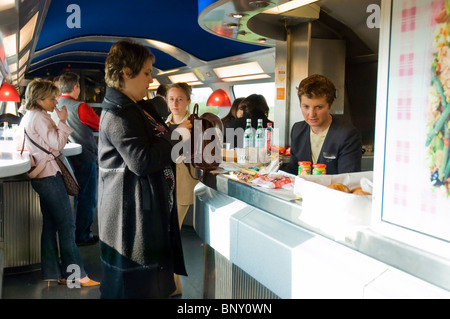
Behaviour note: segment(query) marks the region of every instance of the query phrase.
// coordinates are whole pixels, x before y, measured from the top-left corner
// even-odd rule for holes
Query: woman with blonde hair
[[[95,286],[100,283],[90,279],[86,274],[81,256],[75,242],[75,224],[71,205],[59,167],[53,156],[58,156],[67,143],[68,137],[72,131],[66,123],[68,115],[66,107],[62,105],[61,110],[56,108],[59,89],[50,81],[35,79],[29,83],[25,93],[26,101],[25,107],[27,111],[21,122],[21,126],[26,134],[25,141],[25,147],[32,155],[41,172],[36,172],[36,177],[31,179],[31,184],[34,190],[39,194],[41,211],[43,218],[43,226],[41,238],[41,267],[43,279],[47,281],[57,281],[61,284],[65,284],[67,279],[74,277],[72,267],[68,269],[68,265],[77,265],[81,274],[77,280],[81,286]],[[49,114],[54,111],[58,114],[59,122],[57,126]],[[40,149],[37,145],[52,153],[53,155],[48,154]]]
[[[191,114],[188,109],[191,102],[191,98],[192,90],[190,86],[184,82],[180,82],[171,85],[167,92],[167,102],[171,113],[167,118],[166,123],[172,131],[189,118]],[[184,162],[176,163],[176,185],[177,203],[179,227],[181,228],[185,217],[194,200],[194,189],[199,180],[192,178],[196,173],[192,166],[190,166],[191,174]],[[173,295],[182,294],[181,282],[177,276],[175,276],[175,281],[177,288]]]

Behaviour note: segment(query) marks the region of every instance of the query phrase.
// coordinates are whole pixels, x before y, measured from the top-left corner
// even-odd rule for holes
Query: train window
[[[206,112],[209,112],[217,115],[218,113],[218,107],[214,107],[206,106],[206,104],[208,97],[212,94],[213,90],[212,89],[208,87],[203,87],[205,88],[192,88],[191,103],[190,110],[191,112],[196,102],[199,106],[199,115],[200,115]]]
[[[5,114],[9,113],[10,114],[17,115],[17,109],[16,102],[14,102],[8,101],[10,102],[6,102],[6,104],[4,112]]]
[[[242,97],[246,97],[252,94],[260,94],[264,96],[266,100],[269,107],[269,114],[268,118],[273,121],[274,119],[274,115],[275,93],[275,82],[271,82],[267,83],[246,84],[238,85],[233,85],[233,91],[235,98]]]
[[[104,79],[104,75],[101,71],[95,70],[83,70],[79,72],[80,76],[80,84],[82,87],[82,92],[81,99],[89,103],[101,103],[105,94],[106,86]]]

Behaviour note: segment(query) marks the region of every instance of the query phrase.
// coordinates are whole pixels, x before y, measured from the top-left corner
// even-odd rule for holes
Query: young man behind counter
[[[300,107],[305,121],[296,122],[291,131],[291,156],[288,170],[294,174],[298,175],[298,161],[308,161],[314,164],[318,163],[322,164],[326,164],[326,174],[337,174],[361,171],[362,141],[360,133],[352,126],[340,118],[334,117],[330,113],[336,94],[336,90],[332,81],[322,75],[314,74],[302,80],[298,88],[298,95],[300,103]]]

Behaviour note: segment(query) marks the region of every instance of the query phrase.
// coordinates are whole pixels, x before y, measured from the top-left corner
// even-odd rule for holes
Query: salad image
[[[433,43],[433,47],[437,49],[433,54],[433,59],[431,67],[431,84],[429,94],[429,101],[427,113],[427,136],[426,140],[427,154],[427,166],[430,170],[432,186],[445,192],[445,196],[450,197],[450,156],[449,151],[450,129],[450,30],[449,26],[450,20],[450,0],[444,0],[444,6],[442,10],[435,18],[438,24]]]

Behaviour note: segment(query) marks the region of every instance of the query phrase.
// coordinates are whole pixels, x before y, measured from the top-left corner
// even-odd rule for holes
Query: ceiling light
[[[159,87],[160,83],[157,79],[153,79],[153,82],[149,85],[148,89],[150,90],[157,89]]]
[[[7,101],[20,102],[20,97],[15,87],[9,83],[5,81],[3,81],[3,83],[0,88],[0,101]]]
[[[20,31],[20,46],[19,51],[22,51],[26,46],[32,39],[33,37],[38,15],[39,15],[39,10],[25,25]]]
[[[19,63],[19,69],[21,69],[27,62],[29,57],[30,51],[31,50],[27,50],[27,52],[20,58]]]
[[[198,81],[198,79],[194,74],[193,72],[189,72],[187,73],[186,73],[175,75],[168,76],[172,83],[183,82],[189,82]]]
[[[10,73],[14,73],[17,72],[18,66],[17,68],[17,63],[13,63],[9,65],[8,64],[9,71]]]
[[[222,89],[218,89],[212,93],[207,100],[206,106],[224,107],[231,107],[231,102],[229,97],[227,93]]]
[[[0,0],[0,11],[3,11],[14,7],[15,5],[15,0]]]
[[[247,15],[248,14],[240,13],[233,13],[232,16],[233,18],[240,19]]]
[[[239,26],[240,26],[240,24],[234,23],[227,23],[224,25],[228,28],[233,28],[231,29],[236,28]]]
[[[317,1],[318,0],[293,0],[284,3],[280,5],[269,9],[262,12],[262,13],[269,14],[279,14],[307,5]]]
[[[258,74],[239,76],[224,78],[220,79],[225,82],[231,82],[240,81],[253,80],[269,78],[271,77],[267,74],[263,73],[262,74]]]
[[[13,56],[17,54],[17,37],[15,33],[8,36],[3,39],[3,43],[5,52],[5,54],[7,58]]]
[[[219,78],[231,77],[236,76],[240,76],[248,74],[252,74],[263,73],[264,71],[261,67],[257,62],[248,62],[250,63],[245,63],[229,66],[224,67],[216,68],[213,69]]]
[[[172,70],[162,71],[157,73],[157,76],[164,75],[164,74],[168,74],[180,71],[180,69],[174,69]]]
[[[199,81],[195,81],[193,82],[188,82],[186,83],[190,86],[202,85],[204,83]]]

